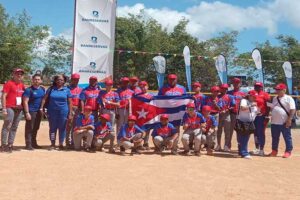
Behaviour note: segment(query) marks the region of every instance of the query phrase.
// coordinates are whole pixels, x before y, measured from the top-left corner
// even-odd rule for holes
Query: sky
[[[208,0],[129,0],[118,0],[117,16],[127,17],[129,13],[138,14],[142,8],[145,13],[155,19],[165,27],[168,31],[172,31],[175,25],[183,18],[189,19],[189,23],[187,27],[188,32],[202,41],[217,36],[219,32],[235,30],[239,31],[238,41],[236,45],[239,53],[248,52],[255,48],[255,44],[269,40],[273,45],[278,45],[276,38],[279,34],[290,35],[296,38],[300,41],[300,0],[220,0],[218,1]],[[0,0],[0,2],[5,8],[8,14],[12,16],[25,10],[32,18],[32,25],[48,25],[51,29],[51,34],[54,36],[62,35],[71,39],[72,35],[74,18],[74,4],[75,0]]]

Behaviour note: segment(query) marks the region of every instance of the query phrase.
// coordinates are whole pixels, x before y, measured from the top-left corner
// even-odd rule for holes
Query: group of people
[[[42,86],[42,78],[40,74],[32,75],[32,85],[26,89],[22,82],[24,71],[20,69],[14,69],[11,79],[3,85],[2,102],[4,121],[1,134],[1,152],[12,152],[14,140],[19,122],[24,114],[26,120],[25,129],[26,150],[30,150],[42,148],[37,144],[37,135],[43,115],[49,120],[49,136],[51,143],[49,150],[56,149],[56,136],[58,131],[58,149],[65,149],[84,150],[88,152],[103,151],[103,145],[109,141],[109,152],[114,154],[118,148],[121,154],[125,154],[126,149],[131,149],[131,153],[140,153],[144,150],[150,150],[149,140],[152,136],[155,152],[160,153],[169,149],[173,155],[178,154],[178,143],[180,139],[184,147],[183,154],[200,156],[201,149],[205,149],[210,156],[216,151],[230,152],[232,148],[232,137],[235,129],[237,133],[238,152],[240,156],[247,159],[251,158],[248,148],[248,143],[251,133],[254,133],[255,150],[251,153],[264,157],[265,135],[265,130],[269,120],[269,112],[271,111],[272,152],[268,156],[277,156],[280,134],[284,137],[286,147],[283,157],[287,158],[291,156],[292,149],[291,122],[296,110],[293,98],[286,94],[286,85],[281,83],[275,86],[277,95],[272,101],[268,93],[264,92],[262,83],[256,82],[253,89],[246,94],[240,90],[241,80],[237,78],[232,79],[233,90],[228,91],[230,85],[226,84],[211,87],[211,95],[205,95],[201,93],[201,83],[197,82],[192,83],[193,94],[187,94],[185,88],[177,83],[177,77],[174,73],[168,75],[166,85],[159,89],[158,95],[172,96],[191,95],[195,101],[186,105],[186,112],[183,116],[181,126],[176,126],[172,124],[167,114],[160,114],[160,122],[151,130],[137,125],[138,118],[131,114],[131,98],[138,96],[148,99],[152,99],[154,94],[148,93],[148,83],[140,80],[136,77],[123,77],[120,81],[120,86],[117,90],[113,90],[113,81],[109,79],[105,80],[105,89],[98,86],[98,80],[96,76],[91,76],[87,87],[82,89],[78,85],[81,76],[76,73],[72,74],[69,85],[65,86],[68,78],[64,75],[58,75],[54,77],[52,86],[46,89]],[[224,144],[222,147],[222,137],[223,131],[225,136]],[[182,125],[183,133],[179,133]]]

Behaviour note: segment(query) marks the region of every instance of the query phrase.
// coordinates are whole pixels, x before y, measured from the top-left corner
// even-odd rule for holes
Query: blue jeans
[[[293,149],[292,139],[291,132],[291,128],[286,128],[285,125],[279,125],[271,124],[271,128],[272,142],[272,150],[278,151],[279,140],[280,138],[280,134],[281,132],[285,141],[286,147],[285,152],[291,152]]]
[[[260,148],[258,149],[263,150],[265,145],[265,128],[264,126],[265,116],[256,116],[255,121],[254,119],[255,129],[256,127],[254,135],[256,148]]]
[[[239,148],[239,154],[243,157],[247,156],[249,155],[248,148],[248,143],[250,136],[249,134],[245,134],[237,133],[237,137]]]
[[[65,139],[66,135],[66,127],[67,123],[68,111],[62,110],[48,110],[48,118],[50,130],[49,129],[49,134],[52,146],[53,144],[54,146],[56,139],[56,135],[57,129],[59,132],[59,144],[62,145]]]

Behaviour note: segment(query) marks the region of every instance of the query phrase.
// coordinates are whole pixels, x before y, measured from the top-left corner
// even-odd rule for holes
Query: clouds
[[[128,6],[118,7],[118,16],[126,17],[130,13],[135,15],[140,13],[140,10],[143,10],[146,16],[150,16],[159,22],[162,26],[167,28],[168,31],[172,31],[174,27],[181,19],[185,18],[189,20],[189,23],[187,27],[187,31],[201,40],[205,40],[208,39],[220,31],[235,30],[241,31],[245,29],[249,29],[258,28],[267,30],[269,35],[273,35],[277,33],[278,25],[279,22],[289,23],[295,27],[300,28],[300,19],[299,15],[300,11],[300,0],[274,0],[266,3],[262,3],[258,5],[246,7],[242,7],[218,1],[210,2],[203,1],[192,7],[188,8],[183,12],[180,12],[166,8],[155,9],[153,8],[147,8],[142,4],[136,4],[132,6]]]

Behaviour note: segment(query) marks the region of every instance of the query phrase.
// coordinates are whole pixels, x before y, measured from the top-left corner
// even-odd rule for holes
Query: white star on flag
[[[146,117],[149,112],[145,112],[144,107],[141,111],[137,111],[138,115],[139,113],[138,119],[143,118],[147,119],[146,118]]]

